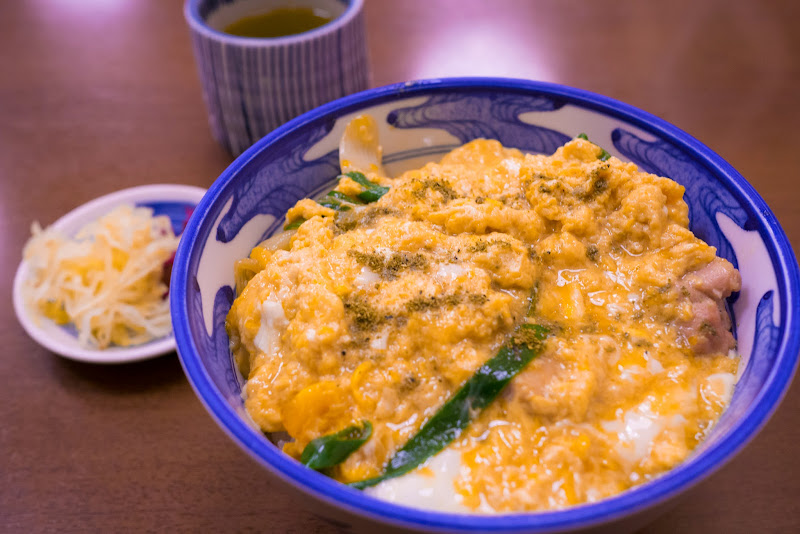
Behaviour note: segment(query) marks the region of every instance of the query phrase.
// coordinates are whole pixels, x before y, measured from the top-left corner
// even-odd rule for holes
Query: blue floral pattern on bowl
[[[619,102],[579,90],[544,83],[498,79],[453,79],[400,84],[372,90],[325,105],[272,132],[234,162],[208,191],[175,257],[179,274],[172,287],[173,318],[179,353],[188,377],[211,413],[235,440],[266,467],[300,489],[348,511],[339,518],[366,516],[398,526],[476,531],[487,529],[506,532],[567,530],[586,527],[631,514],[642,514],[710,474],[748,441],[776,407],[796,365],[800,339],[798,267],[785,236],[761,198],[735,170],[699,142],[657,118]],[[637,164],[641,169],[673,178],[685,187],[692,229],[741,270],[744,282],[743,290],[729,299],[742,356],[747,363],[729,408],[708,440],[684,463],[658,479],[607,500],[564,511],[494,517],[465,516],[405,508],[369,497],[306,469],[281,453],[247,422],[241,397],[242,382],[228,349],[224,321],[233,297],[233,261],[247,255],[253,246],[280,227],[285,212],[296,200],[322,192],[338,172],[337,147],[343,125],[357,114],[371,113],[378,121],[385,152],[384,159],[397,172],[444,153],[455,146],[478,137],[490,137],[527,152],[548,153],[583,131],[614,155]]]

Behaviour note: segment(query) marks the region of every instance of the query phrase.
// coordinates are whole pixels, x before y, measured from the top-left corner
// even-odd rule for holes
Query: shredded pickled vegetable
[[[86,347],[104,349],[111,345],[126,346],[139,344],[168,335],[171,329],[164,268],[175,252],[179,239],[175,236],[168,216],[153,216],[152,209],[123,205],[82,228],[72,239],[51,228],[44,229],[35,221],[32,226],[32,235],[22,253],[28,265],[29,275],[25,285],[27,306],[59,324],[73,323],[77,330],[79,342]]]

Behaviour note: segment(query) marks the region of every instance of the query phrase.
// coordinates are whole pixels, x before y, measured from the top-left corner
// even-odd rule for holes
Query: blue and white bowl
[[[318,501],[310,500],[329,517],[347,525],[360,526],[379,523],[399,528],[441,531],[547,532],[592,529],[617,531],[635,528],[653,517],[669,501],[719,468],[751,439],[775,410],[794,373],[800,349],[800,273],[788,240],[764,201],[738,172],[700,142],[662,120],[626,104],[588,92],[557,85],[518,80],[477,78],[421,81],[378,88],[334,101],[303,115],[268,134],[234,162],[212,186],[192,216],[177,253],[171,291],[173,323],[181,362],[193,387],[219,425],[269,472]],[[729,299],[740,350],[746,364],[730,405],[707,440],[688,460],[659,478],[604,501],[560,511],[492,516],[458,515],[407,508],[373,498],[306,468],[280,451],[246,421],[241,395],[242,381],[229,352],[224,320],[234,295],[233,262],[248,255],[250,248],[280,228],[286,211],[300,198],[318,195],[338,172],[338,141],[348,120],[369,112],[379,123],[385,166],[391,174],[434,160],[453,148],[477,137],[493,138],[524,151],[548,154],[582,131],[613,155],[633,162],[646,171],[667,176],[685,186],[692,230],[741,270],[743,289]]]

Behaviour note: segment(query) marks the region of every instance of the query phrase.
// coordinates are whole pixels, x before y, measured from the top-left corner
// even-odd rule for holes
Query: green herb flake
[[[347,251],[348,256],[354,258],[358,263],[367,267],[377,273],[381,273],[385,267],[385,261],[382,255],[363,252],[351,249]]]
[[[468,297],[469,302],[473,304],[479,305],[483,305],[484,304],[488,301],[488,297],[484,294],[470,294]]]
[[[707,337],[717,337],[717,331],[715,327],[710,323],[704,321],[700,327],[700,331]]]
[[[367,301],[363,296],[356,295],[343,299],[345,311],[350,315],[353,325],[356,330],[367,330],[372,328],[381,322],[382,317]]]
[[[476,253],[485,252],[488,248],[488,244],[484,239],[479,239],[468,246],[467,249],[469,252]]]
[[[427,191],[430,190],[439,193],[445,203],[457,198],[458,198],[458,195],[447,180],[440,180],[428,179],[426,180],[415,180],[413,181],[415,188],[413,192],[414,196],[421,199],[425,197]],[[482,203],[486,200],[480,196],[481,201],[476,203]]]
[[[335,228],[338,233],[345,233],[354,230],[358,225],[358,221],[354,219],[342,220],[337,218],[334,224]]]
[[[428,261],[426,257],[419,253],[394,252],[384,266],[389,275],[395,275],[400,272],[407,269],[422,270],[426,269],[428,265]]]
[[[399,273],[405,270],[422,270],[426,269],[429,263],[427,258],[422,253],[395,252],[387,259],[382,255],[374,253],[368,253],[355,250],[350,250],[346,253],[352,257],[360,264],[366,266],[376,273],[386,278],[392,279],[396,278]]]
[[[457,306],[462,300],[461,295],[455,294],[450,294],[439,297],[435,296],[425,297],[417,297],[407,301],[405,307],[408,312],[421,312],[433,309],[437,309],[443,306]]]

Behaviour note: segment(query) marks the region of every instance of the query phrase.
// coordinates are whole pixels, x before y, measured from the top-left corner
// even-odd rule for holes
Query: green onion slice
[[[442,450],[457,438],[473,419],[498,396],[505,386],[537,356],[541,353],[544,341],[549,331],[545,326],[524,323],[516,328],[510,339],[495,356],[482,365],[477,371],[422,427],[389,461],[382,474],[376,477],[348,484],[352,487],[359,489],[373,486],[383,481],[408,473]]]
[[[596,145],[601,149],[601,153],[597,156],[599,160],[604,162],[608,160],[611,156],[605,149]],[[579,133],[576,137],[584,140],[589,141],[587,134],[583,133]]]
[[[381,186],[373,182],[369,181],[363,173],[356,171],[352,171],[341,176],[347,176],[365,188],[357,197],[352,197],[338,191],[330,191],[323,199],[317,202],[322,206],[329,208],[339,212],[347,211],[353,208],[347,204],[360,205],[376,201],[389,191],[389,187]],[[299,228],[306,219],[300,218],[292,221],[284,226],[284,230],[291,230]]]
[[[345,204],[343,204],[339,201],[335,199],[328,198],[324,198],[318,202],[321,206],[333,209],[336,211],[347,211],[351,209],[351,207]]]
[[[342,175],[348,177],[366,189],[357,195],[359,199],[366,203],[370,203],[376,201],[389,191],[389,187],[382,186],[368,180],[363,173],[356,171],[352,171]]]
[[[356,425],[350,426],[338,432],[316,438],[305,447],[301,455],[300,462],[312,469],[319,470],[332,467],[344,461],[364,443],[372,434],[372,424],[363,420],[360,426]]]
[[[365,203],[361,200],[350,196],[338,191],[331,191],[327,193],[326,197],[337,200],[337,201],[357,205],[362,205]]]
[[[288,223],[283,227],[284,231],[293,230],[299,228],[306,220],[307,219],[301,217],[301,218],[296,219],[289,223]]]

